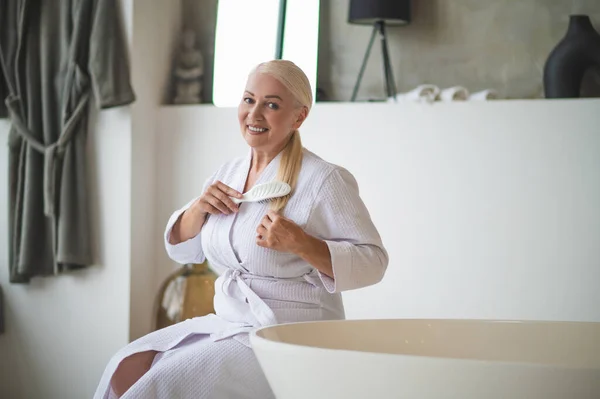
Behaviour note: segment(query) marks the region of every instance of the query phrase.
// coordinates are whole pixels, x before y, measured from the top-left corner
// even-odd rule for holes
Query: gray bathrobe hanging
[[[4,103],[0,105],[0,116],[7,115],[11,123],[9,135],[9,262],[11,282],[28,282],[32,277],[52,275],[64,270],[81,268],[92,264],[88,194],[86,143],[89,106],[92,98],[100,109],[132,103],[135,98],[130,82],[126,40],[121,27],[118,0],[0,0],[0,59],[1,63],[0,94]]]

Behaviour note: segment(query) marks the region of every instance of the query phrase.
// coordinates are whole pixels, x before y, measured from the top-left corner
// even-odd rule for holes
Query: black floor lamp
[[[396,87],[390,61],[387,40],[386,26],[398,26],[410,23],[411,11],[411,0],[350,0],[350,8],[348,22],[354,24],[373,25],[372,33],[352,95],[351,101],[355,101],[375,37],[378,33],[380,38],[384,68],[385,87],[387,96],[396,99]]]

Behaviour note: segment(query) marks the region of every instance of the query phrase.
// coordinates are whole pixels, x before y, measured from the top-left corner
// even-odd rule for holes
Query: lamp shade
[[[388,25],[405,25],[410,23],[411,13],[411,0],[350,0],[350,5],[348,23],[371,25],[378,21],[383,21]]]

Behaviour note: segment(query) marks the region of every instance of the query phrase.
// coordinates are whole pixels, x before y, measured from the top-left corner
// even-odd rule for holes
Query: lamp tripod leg
[[[397,101],[396,94],[396,87],[390,60],[388,47],[387,40],[387,32],[385,28],[385,25],[381,20],[378,24],[381,42],[384,67],[385,87],[388,98],[393,97],[394,101]]]
[[[356,98],[362,79],[369,57],[374,41],[378,28],[376,23],[373,28],[372,34],[365,54],[363,60],[359,74],[352,93],[351,101],[354,102]]]

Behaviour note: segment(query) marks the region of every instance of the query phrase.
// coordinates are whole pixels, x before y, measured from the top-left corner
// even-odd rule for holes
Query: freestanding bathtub
[[[600,323],[468,320],[400,319],[396,320],[353,320],[312,322],[277,325],[256,330],[250,337],[253,348],[277,399],[365,399],[403,398],[431,399],[600,399]]]

